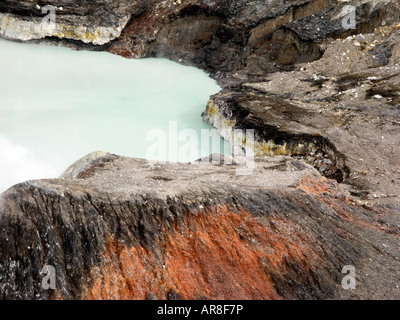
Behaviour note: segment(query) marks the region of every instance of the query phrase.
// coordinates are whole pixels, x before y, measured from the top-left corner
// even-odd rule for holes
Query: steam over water
[[[102,150],[121,155],[162,160],[185,161],[191,156],[196,158],[223,151],[223,143],[215,131],[213,141],[220,141],[221,147],[210,141],[211,149],[200,143],[201,129],[211,129],[200,117],[210,95],[220,91],[218,85],[201,70],[183,66],[164,59],[129,60],[104,52],[75,51],[65,48],[16,43],[0,39],[0,192],[16,183],[31,179],[58,177],[68,166],[81,157],[93,151]],[[153,137],[165,132],[166,142],[166,152],[160,152],[149,158],[149,147],[158,141]],[[198,150],[198,154],[192,152],[184,157],[169,152],[191,143],[190,150]],[[182,140],[176,142],[174,131],[181,133],[183,129],[192,129],[191,140],[177,136]]]

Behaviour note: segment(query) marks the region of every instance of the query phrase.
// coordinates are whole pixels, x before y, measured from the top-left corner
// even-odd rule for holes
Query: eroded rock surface
[[[204,163],[180,164],[160,164],[137,159],[112,156],[112,160],[93,160],[94,169],[81,178],[32,181],[17,185],[2,194],[0,202],[0,248],[0,296],[5,299],[278,299],[375,298],[399,298],[400,292],[394,285],[400,281],[399,249],[397,245],[400,229],[400,217],[393,206],[363,206],[339,184],[320,176],[314,168],[286,156],[256,160],[253,175],[236,176],[237,165],[215,165]],[[353,265],[357,271],[357,290],[345,291],[340,284],[344,276],[341,271],[345,265]],[[43,290],[40,272],[45,264],[56,268],[56,290]]]
[[[281,154],[302,158],[317,168],[327,177],[351,184],[358,189],[357,193],[365,200],[383,202],[400,203],[400,161],[400,116],[398,103],[400,72],[398,45],[400,37],[399,25],[394,25],[376,29],[374,33],[326,42],[326,49],[323,57],[315,62],[299,64],[294,71],[272,73],[261,80],[244,78],[242,83],[225,89],[211,98],[202,118],[220,130],[231,128],[254,128],[257,132],[256,154],[270,156]],[[390,48],[390,55],[386,53],[384,48]]]
[[[117,38],[132,16],[139,14],[145,10],[149,1],[144,0],[126,1],[113,0],[81,1],[66,0],[60,1],[25,1],[5,0],[0,3],[0,36],[9,39],[20,40],[24,41],[42,39],[46,37],[53,37],[59,39],[76,40],[95,45],[104,45]],[[50,24],[50,13],[53,20]]]
[[[55,2],[5,0],[0,3],[0,36],[21,40],[38,39],[50,43],[67,45],[78,49],[105,50],[128,58],[163,57],[202,68],[218,81],[223,90],[211,98],[202,117],[225,134],[226,129],[255,129],[257,141],[251,141],[257,156],[256,167],[252,175],[237,176],[237,164],[212,165],[203,163],[164,165],[102,153],[92,154],[75,164],[60,179],[26,182],[10,189],[0,197],[0,296],[9,299],[99,299],[204,299],[271,299],[400,298],[399,294],[400,170],[399,88],[400,72],[400,1],[250,0],[81,1],[57,0],[57,20],[60,26],[54,34],[41,29],[41,6]],[[47,264],[56,267],[57,285],[56,290],[43,290],[40,270]],[[341,269],[346,265],[356,267],[357,290],[343,290]],[[355,29],[343,28],[344,6],[355,7]],[[240,148],[251,142],[243,140]]]

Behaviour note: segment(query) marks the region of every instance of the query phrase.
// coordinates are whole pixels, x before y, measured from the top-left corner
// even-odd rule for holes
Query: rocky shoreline
[[[17,40],[37,41],[89,50],[105,50],[128,58],[163,57],[201,68],[215,78],[223,89],[211,97],[202,118],[222,132],[226,129],[255,129],[256,172],[249,177],[234,177],[237,165],[187,164],[157,166],[146,161],[98,153],[76,164],[60,179],[29,182],[15,186],[0,196],[0,218],[0,295],[4,299],[108,299],[112,298],[161,299],[298,299],[399,298],[399,251],[397,243],[400,232],[400,111],[399,107],[400,59],[400,1],[323,1],[319,0],[233,1],[182,0],[170,1],[85,1],[79,5],[70,0],[57,1],[58,31],[51,34],[40,31],[42,1],[5,1],[0,4],[0,36]],[[58,286],[54,291],[42,289],[40,271],[45,264],[56,265]],[[357,290],[343,290],[341,270],[347,264],[357,268]],[[343,28],[344,6],[355,7],[355,29]]]

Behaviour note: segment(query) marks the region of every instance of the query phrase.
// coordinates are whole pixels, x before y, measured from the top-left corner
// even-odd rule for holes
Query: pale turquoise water
[[[203,72],[197,69],[183,66],[164,59],[128,60],[108,53],[100,52],[75,51],[65,48],[16,43],[0,39],[0,193],[11,185],[29,179],[58,177],[67,167],[79,158],[93,151],[102,150],[121,155],[145,158],[149,158],[148,151],[152,142],[145,138],[155,129],[159,129],[168,136],[171,127],[169,121],[176,121],[178,131],[189,128],[195,130],[200,140],[200,130],[212,128],[204,123],[200,116],[210,95],[220,91],[218,85]],[[175,150],[173,144],[168,145],[167,154],[160,153],[153,158],[160,160],[173,160],[184,161],[193,156],[199,157],[222,151],[214,142],[212,149],[202,148],[199,140],[192,147],[198,150],[198,154],[185,155],[184,159],[169,152]],[[177,148],[189,142],[183,140],[177,144]]]

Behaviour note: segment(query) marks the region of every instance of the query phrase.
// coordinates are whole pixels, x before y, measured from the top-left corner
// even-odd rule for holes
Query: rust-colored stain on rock
[[[109,239],[105,255],[104,269],[93,268],[94,284],[85,291],[82,298],[89,299],[166,299],[171,292],[179,299],[281,299],[276,291],[270,277],[270,272],[283,273],[288,260],[307,266],[315,257],[310,246],[299,238],[294,233],[290,235],[290,223],[277,219],[271,219],[268,225],[245,211],[234,212],[228,205],[216,205],[191,214],[190,219],[185,219],[184,225],[176,225],[169,234],[166,234],[162,242],[158,243],[162,257],[160,262],[150,250],[146,250],[140,245],[128,247],[113,239]],[[286,230],[287,233],[277,233],[273,229]]]

